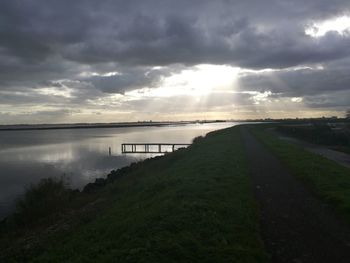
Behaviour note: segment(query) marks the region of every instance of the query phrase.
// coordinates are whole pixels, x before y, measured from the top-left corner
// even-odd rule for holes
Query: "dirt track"
[[[287,262],[299,263],[304,262],[313,262],[318,263],[327,262],[331,263],[350,262],[350,227],[333,213],[330,208],[317,199],[305,188],[303,184],[299,181],[258,141],[249,133],[248,129],[241,127],[242,133],[245,143],[248,161],[251,167],[251,173],[253,180],[257,201],[259,205],[260,215],[261,230],[264,242],[268,251],[271,255],[273,261],[278,263]]]

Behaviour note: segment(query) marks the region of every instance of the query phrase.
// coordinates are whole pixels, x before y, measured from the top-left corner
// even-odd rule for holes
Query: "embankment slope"
[[[103,188],[100,197],[108,201],[109,205],[92,220],[67,231],[58,238],[51,238],[39,251],[26,258],[27,261],[42,262],[199,262],[268,262],[258,230],[258,216],[244,152],[244,146],[240,137],[239,128],[235,127],[211,133],[204,139],[197,139],[195,143],[186,150],[180,150],[154,161],[145,162],[136,169]]]

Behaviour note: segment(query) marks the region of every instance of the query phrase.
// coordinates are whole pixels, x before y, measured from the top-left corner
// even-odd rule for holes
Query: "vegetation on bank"
[[[259,235],[257,213],[252,188],[244,155],[244,150],[238,126],[208,134],[205,138],[198,138],[188,149],[180,150],[162,157],[145,161],[112,173],[106,180],[89,186],[85,192],[77,195],[94,196],[96,201],[102,200],[103,205],[91,210],[94,215],[87,220],[78,220],[74,226],[45,237],[45,242],[40,242],[40,247],[27,250],[23,248],[13,249],[10,243],[6,244],[7,236],[3,234],[1,245],[7,252],[1,261],[68,262],[268,262],[268,257],[265,252]],[[76,213],[71,213],[70,217],[76,217]]]
[[[350,127],[346,125],[322,123],[311,123],[308,125],[280,125],[282,124],[276,126],[276,130],[281,133],[290,136],[303,140],[316,144],[324,145],[337,150],[345,152],[350,152]]]
[[[274,125],[259,125],[257,126],[251,126],[251,130],[256,137],[278,157],[283,161],[285,165],[291,169],[293,173],[308,185],[313,192],[332,206],[350,221],[350,169],[342,166],[333,161],[319,155],[307,151],[300,146],[284,141],[269,133],[265,130],[266,126],[270,128]]]
[[[24,197],[19,200],[17,204],[16,211],[13,216],[14,223],[18,226],[25,226],[29,227],[34,224],[37,224],[39,220],[43,218],[47,218],[52,215],[60,212],[65,209],[73,197],[73,191],[68,188],[63,178],[45,178],[40,181],[37,185],[31,185],[26,191]]]

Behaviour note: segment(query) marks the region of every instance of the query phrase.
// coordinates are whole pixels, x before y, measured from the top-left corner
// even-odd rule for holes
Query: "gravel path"
[[[350,227],[333,213],[330,208],[317,199],[305,188],[303,184],[292,176],[276,157],[275,157],[258,141],[253,137],[247,129],[242,127],[242,134],[245,142],[247,157],[251,167],[251,173],[255,189],[255,194],[259,205],[260,215],[261,230],[264,242],[269,253],[271,254],[273,262],[281,263],[286,262],[300,263],[303,262],[310,262],[321,263],[325,262],[350,263]]]

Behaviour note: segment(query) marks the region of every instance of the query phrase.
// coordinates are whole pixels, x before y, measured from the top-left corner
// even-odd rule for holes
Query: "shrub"
[[[42,219],[59,212],[66,208],[70,201],[72,194],[72,190],[68,189],[66,184],[63,178],[45,178],[40,181],[37,185],[31,185],[26,191],[24,195],[18,202],[16,207],[15,218],[16,223],[25,225],[29,225]]]

